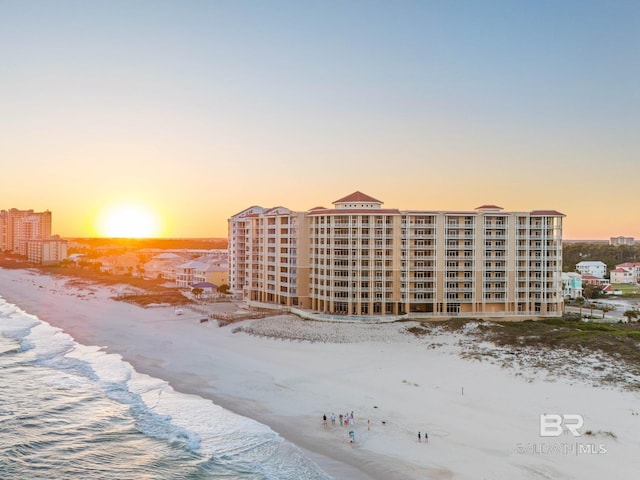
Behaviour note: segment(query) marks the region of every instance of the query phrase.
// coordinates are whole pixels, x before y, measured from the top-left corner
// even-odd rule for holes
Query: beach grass
[[[459,318],[435,324],[431,323],[408,330],[418,336],[426,334],[430,328],[440,328],[450,332],[471,335],[479,342],[490,342],[500,349],[518,353],[536,351],[541,358],[550,353],[562,350],[573,354],[579,363],[581,359],[593,354],[603,359],[606,363],[619,365],[633,375],[640,374],[640,322],[610,324],[562,319],[527,320],[522,322],[501,322]],[[640,388],[640,385],[625,385],[625,388]],[[615,383],[625,382],[620,376]],[[492,355],[491,351],[486,351],[486,355]]]

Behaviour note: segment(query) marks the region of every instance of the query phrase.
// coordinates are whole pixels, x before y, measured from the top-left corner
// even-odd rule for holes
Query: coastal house
[[[143,265],[144,276],[147,278],[158,279],[164,279],[175,282],[177,275],[177,267],[187,261],[185,257],[175,253],[168,252],[164,252],[155,255]]]
[[[620,268],[616,267],[616,268],[610,271],[610,282],[613,284],[631,284],[635,283],[634,278],[633,272],[631,268]]]
[[[108,255],[99,257],[93,262],[100,264],[100,271],[111,274],[119,275],[126,274],[137,275],[139,271],[140,261],[139,257],[134,253],[127,253],[120,255]]]
[[[562,294],[564,298],[574,299],[582,297],[582,278],[579,273],[571,272],[562,272]]]
[[[636,262],[626,262],[621,264],[616,265],[615,269],[611,271],[611,283],[615,284],[618,283],[637,284],[640,283],[640,263]]]
[[[202,281],[206,282],[210,282],[218,286],[223,285],[228,285],[228,278],[229,266],[228,261],[225,259],[210,263],[208,267],[202,273]]]
[[[582,278],[582,283],[585,284],[589,284],[594,286],[603,287],[607,285],[609,285],[610,282],[606,279],[594,275],[588,274],[584,274],[580,277]]]
[[[584,275],[586,274],[601,278],[605,278],[607,271],[607,266],[604,262],[600,261],[582,261],[577,263],[575,268],[580,274]]]
[[[191,285],[191,289],[200,289],[202,292],[202,296],[208,297],[215,295],[217,291],[218,286],[212,283],[208,282],[199,282]]]
[[[191,288],[195,284],[203,282],[207,282],[219,285],[222,283],[216,283],[216,278],[226,277],[226,275],[215,275],[220,272],[221,267],[201,260],[192,260],[182,264],[177,267],[176,286],[179,288]]]

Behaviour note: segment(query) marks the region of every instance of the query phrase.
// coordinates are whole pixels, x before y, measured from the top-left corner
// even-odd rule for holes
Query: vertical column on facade
[[[475,271],[474,279],[475,281],[473,299],[474,312],[481,313],[486,312],[484,289],[487,270],[486,264],[488,260],[487,255],[487,249],[485,243],[485,230],[487,229],[485,213],[477,212],[475,219],[476,225],[474,242],[475,254],[475,263],[474,267]]]
[[[389,293],[387,286],[386,280],[385,280],[383,292],[383,313],[387,314],[387,307],[390,302],[391,304],[391,308],[390,312],[394,315],[398,315],[398,306],[400,299],[399,287],[400,285],[401,270],[402,232],[403,228],[402,225],[405,219],[402,215],[394,216],[394,226],[393,230],[394,234],[393,243],[393,251],[391,283],[393,290]],[[391,298],[388,294],[391,293]]]
[[[507,225],[506,246],[507,250],[506,263],[507,278],[506,279],[506,301],[509,313],[517,313],[517,271],[517,259],[516,254],[518,247],[519,240],[517,238],[517,217],[511,214],[506,217]]]
[[[444,293],[445,269],[446,261],[445,257],[446,253],[446,238],[445,234],[446,230],[446,215],[443,213],[438,213],[435,218],[436,224],[436,233],[437,237],[436,242],[436,250],[435,267],[434,271],[435,275],[434,284],[435,284],[434,301],[435,304],[434,313],[442,313],[442,309]]]

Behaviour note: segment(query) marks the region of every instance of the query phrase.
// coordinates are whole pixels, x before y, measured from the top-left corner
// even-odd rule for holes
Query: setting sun
[[[129,238],[149,238],[158,236],[160,229],[160,221],[158,215],[152,210],[142,205],[136,204],[120,204],[105,208],[98,217],[96,224],[96,228],[99,234],[106,237]]]

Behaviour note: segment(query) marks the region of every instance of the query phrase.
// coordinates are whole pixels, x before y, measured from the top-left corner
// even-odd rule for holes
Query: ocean
[[[234,480],[283,479],[330,479],[327,475],[296,446],[286,441],[267,426],[229,411],[203,398],[174,391],[165,381],[138,373],[118,355],[106,353],[98,347],[80,345],[71,336],[0,298],[0,478],[4,480],[59,479],[136,479],[217,479]]]

